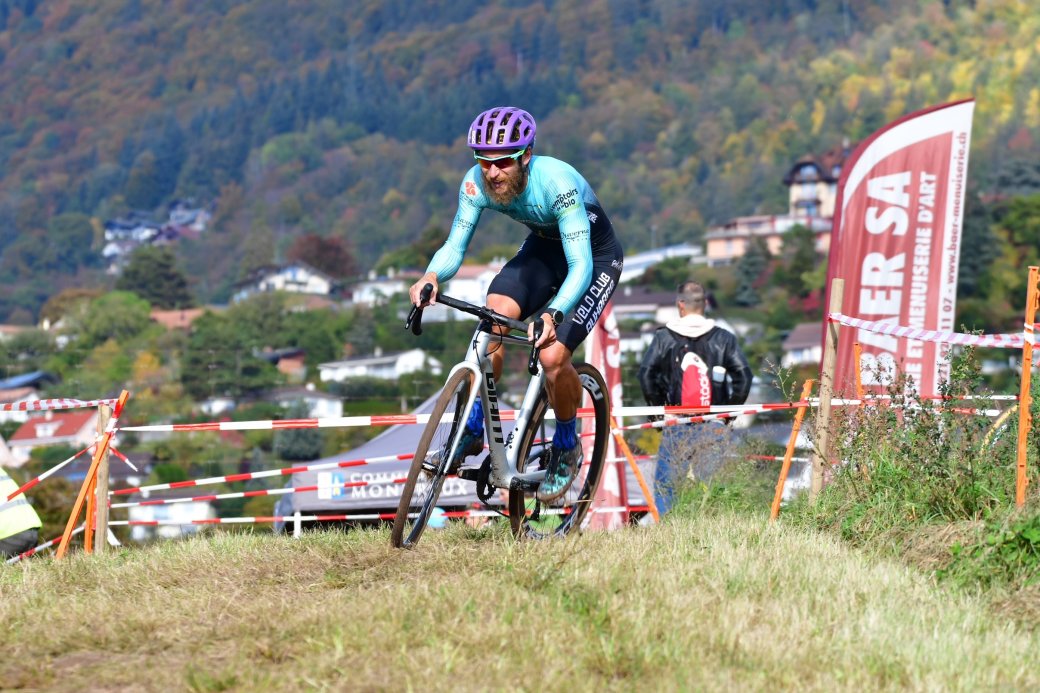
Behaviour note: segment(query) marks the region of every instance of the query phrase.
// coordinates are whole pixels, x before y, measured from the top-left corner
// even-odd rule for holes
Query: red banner
[[[914,112],[886,126],[861,143],[845,163],[839,180],[828,267],[828,293],[832,277],[845,279],[841,313],[858,318],[929,330],[953,330],[963,211],[974,100],[970,99]],[[854,384],[854,342],[862,347],[861,383],[870,390],[885,386],[897,371],[911,376],[919,393],[932,395],[948,374],[948,346],[845,328],[839,342],[834,384],[836,393],[850,393]]]
[[[610,396],[611,407],[619,406],[622,395],[622,385],[620,365],[620,333],[611,303],[608,303],[601,317],[585,342],[586,360],[603,374]],[[622,462],[618,461],[618,451],[612,435],[608,443],[602,479],[593,504],[593,509],[627,507],[627,494],[625,488],[625,470]],[[627,511],[589,513],[588,527],[596,529],[615,529],[628,523]],[[587,437],[583,439],[585,460],[591,459],[592,438]],[[592,403],[586,394],[584,406],[591,407]]]

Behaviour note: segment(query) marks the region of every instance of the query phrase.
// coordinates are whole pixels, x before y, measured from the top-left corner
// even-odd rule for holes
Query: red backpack
[[[678,367],[682,375],[681,380],[681,396],[680,405],[686,407],[706,407],[711,405],[712,396],[711,369],[700,356],[691,350],[686,350],[677,357]]]

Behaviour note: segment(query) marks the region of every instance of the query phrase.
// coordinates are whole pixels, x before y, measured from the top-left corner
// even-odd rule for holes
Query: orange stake
[[[656,522],[660,522],[660,516],[653,497],[627,443],[624,439],[622,434],[617,430],[618,426],[612,415],[609,422],[614,433],[615,439],[625,456],[639,484],[651,514]]]
[[[862,407],[865,403],[865,394],[863,389],[861,365],[862,357],[862,348],[860,342],[855,342],[853,346],[855,382],[857,397],[861,402]]]
[[[1024,337],[1019,405],[1019,422],[1017,447],[1016,496],[1016,506],[1021,507],[1025,502],[1026,487],[1028,483],[1027,466],[1028,435],[1032,424],[1031,403],[1031,380],[1033,345],[1035,334],[1034,326],[1040,298],[1038,294],[1038,279],[1040,279],[1040,266],[1029,266],[1027,298],[1025,312]]]
[[[96,481],[97,471],[104,453],[108,450],[114,431],[110,430],[105,432],[98,443],[88,472],[76,500],[55,555],[57,559],[63,558],[67,552],[71,536],[74,530],[81,512],[84,506],[84,502],[92,484]],[[129,396],[129,391],[123,390],[114,408],[114,418],[118,419]],[[85,528],[85,532],[90,532],[89,523]]]
[[[779,513],[785,484],[790,468],[795,446],[803,419],[808,406],[801,406],[797,410],[780,472],[770,513],[770,522],[775,521]],[[815,381],[808,378],[804,383],[800,401],[807,401],[811,393],[811,388]]]

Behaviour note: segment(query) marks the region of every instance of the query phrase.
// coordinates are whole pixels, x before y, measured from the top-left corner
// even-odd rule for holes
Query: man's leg
[[[38,545],[38,528],[32,528],[15,534],[0,540],[0,557],[11,558],[19,555]]]
[[[674,459],[678,426],[669,426],[661,429],[661,436],[654,474],[654,487],[653,494],[659,515],[664,515],[670,510],[673,502],[677,474],[674,468]]]

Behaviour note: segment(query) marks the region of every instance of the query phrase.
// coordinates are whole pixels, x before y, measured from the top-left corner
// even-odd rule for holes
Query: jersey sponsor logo
[[[473,181],[466,181],[464,186],[466,195],[474,197],[478,194],[476,186]]]
[[[588,216],[589,221],[591,224],[595,224],[598,219],[598,215],[590,211],[587,216]]]
[[[623,268],[623,260],[614,260],[611,262],[611,266],[615,269],[622,270]]]
[[[554,213],[560,209],[570,206],[576,203],[578,190],[575,188],[567,192],[558,194],[550,208]]]
[[[578,324],[583,324],[587,332],[591,332],[599,318],[615,288],[614,280],[604,272],[595,279],[589,289],[583,297],[581,303],[576,309],[572,321]]]

